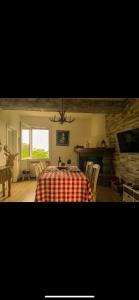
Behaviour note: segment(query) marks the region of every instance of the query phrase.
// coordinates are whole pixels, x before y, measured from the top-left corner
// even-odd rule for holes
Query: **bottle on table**
[[[61,167],[61,165],[62,161],[61,163],[61,158],[59,157],[58,163],[58,167]]]

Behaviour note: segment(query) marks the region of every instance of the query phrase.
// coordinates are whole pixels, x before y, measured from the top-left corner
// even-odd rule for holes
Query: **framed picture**
[[[69,144],[69,131],[57,130],[56,133],[56,145],[59,146],[68,146]]]

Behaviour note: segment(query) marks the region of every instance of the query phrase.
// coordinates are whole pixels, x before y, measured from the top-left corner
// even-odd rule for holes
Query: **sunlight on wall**
[[[94,145],[95,147],[98,142],[101,143],[101,140],[106,138],[105,127],[105,115],[96,114],[92,114],[91,117],[86,118],[82,118],[78,117],[74,122],[70,124],[66,123],[62,125],[55,123],[50,122],[48,118],[32,117],[31,118],[27,116],[22,118],[22,122],[24,122],[32,127],[35,126],[46,128],[50,130],[50,156],[51,162],[53,165],[57,165],[58,160],[59,156],[61,157],[62,161],[66,163],[68,159],[71,159],[73,164],[77,164],[77,155],[74,151],[74,147],[77,145],[81,145],[85,146],[89,141],[90,143],[90,147]],[[69,130],[70,134],[69,141],[69,146],[56,146],[56,130]]]
[[[71,159],[72,164],[77,164],[77,155],[73,148],[77,145],[81,145],[85,146],[89,141],[90,147],[95,147],[99,144],[100,145],[102,139],[106,139],[105,122],[105,114],[92,114],[82,117],[81,118],[79,113],[75,121],[70,124],[66,123],[62,125],[57,123],[50,122],[48,117],[32,116],[22,116],[21,118],[19,112],[15,113],[14,111],[0,111],[0,139],[2,143],[6,143],[6,128],[7,122],[11,126],[15,127],[17,129],[19,142],[18,147],[18,153],[20,150],[20,143],[21,139],[20,132],[20,121],[34,128],[38,128],[49,129],[50,135],[50,159],[52,165],[57,165],[59,156],[61,157],[62,161],[66,163],[68,159]],[[56,130],[68,130],[70,133],[69,142],[69,146],[56,146]],[[27,162],[22,160],[20,165],[20,156],[16,164],[16,175],[18,178],[19,170],[21,174],[22,169],[26,168],[30,165]],[[2,153],[0,153],[0,165],[5,165],[5,159]]]

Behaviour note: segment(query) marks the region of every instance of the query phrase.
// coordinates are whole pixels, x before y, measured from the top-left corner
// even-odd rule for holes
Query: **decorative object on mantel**
[[[86,148],[89,148],[90,146],[90,144],[88,140],[86,143]]]
[[[59,122],[61,124],[66,123],[64,122],[70,123],[76,120],[70,116],[65,115],[66,111],[64,109],[64,104],[63,99],[62,97],[61,104],[61,110],[59,112],[60,117],[57,117],[56,115],[53,117],[48,119],[53,122]]]
[[[77,145],[73,148],[77,149],[75,148],[84,148],[84,146],[82,145]]]
[[[104,148],[107,146],[105,140],[103,139],[101,143],[101,147]]]
[[[74,149],[75,153],[77,149],[84,149],[84,147],[85,146],[81,145],[82,146],[78,145],[74,147]]]

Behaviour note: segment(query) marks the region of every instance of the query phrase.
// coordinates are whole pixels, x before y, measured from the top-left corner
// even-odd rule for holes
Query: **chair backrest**
[[[35,169],[36,178],[38,179],[39,177],[42,173],[42,171],[40,167],[39,163],[37,163],[33,164],[33,165]]]
[[[92,168],[91,183],[93,195],[96,195],[96,190],[98,178],[100,169],[100,165],[98,164],[94,164]]]
[[[51,165],[51,164],[50,160],[46,159],[48,160],[43,161],[45,165],[45,169],[46,168]]]
[[[42,170],[43,171],[44,171],[46,167],[45,166],[43,161],[40,161],[40,166]]]
[[[87,161],[85,173],[86,175],[89,179],[90,181],[91,179],[92,171],[93,163],[94,165],[93,161]]]
[[[42,160],[41,162],[42,164],[44,169],[45,169],[52,164],[50,162],[47,158],[47,160]]]
[[[40,160],[38,163],[38,167],[40,171],[41,174],[43,172],[43,168],[40,162]]]
[[[48,166],[50,165],[50,161],[48,161],[40,160],[37,164],[41,174],[42,173],[43,173]]]

